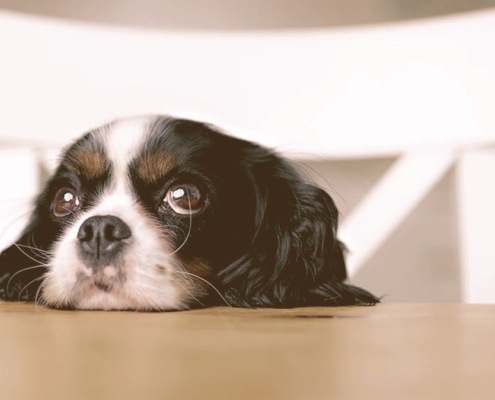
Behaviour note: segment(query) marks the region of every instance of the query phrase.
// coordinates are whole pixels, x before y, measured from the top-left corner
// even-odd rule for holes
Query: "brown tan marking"
[[[71,167],[81,175],[88,179],[94,179],[103,174],[108,168],[109,162],[105,159],[104,155],[94,149],[86,148],[80,148],[68,155],[68,165]]]
[[[191,259],[193,260],[186,260],[183,262],[183,266],[187,272],[204,278],[210,276],[213,272],[211,267],[207,264],[205,260],[195,259]]]
[[[153,152],[145,155],[139,159],[137,167],[137,172],[141,179],[142,179],[146,182],[154,182],[158,180],[165,175],[170,171],[177,166],[177,162],[174,157],[170,154],[163,152]]]
[[[213,273],[212,268],[208,265],[207,265],[205,260],[197,259],[185,259],[181,257],[181,263],[186,273],[180,271],[178,275],[183,275],[186,279],[181,282],[180,287],[186,295],[190,296],[194,300],[198,300],[201,305],[201,299],[208,294],[208,289],[210,286],[205,279]]]
[[[156,272],[161,275],[165,275],[167,273],[167,269],[164,265],[160,264],[156,264],[158,265],[155,265]]]

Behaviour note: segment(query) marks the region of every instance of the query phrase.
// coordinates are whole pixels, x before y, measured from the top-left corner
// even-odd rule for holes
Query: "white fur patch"
[[[136,117],[115,122],[107,133],[103,139],[109,160],[112,164],[115,181],[114,183],[117,190],[121,190],[127,188],[129,182],[127,176],[129,162],[138,155],[148,132],[147,129],[150,123],[149,118],[140,117]]]

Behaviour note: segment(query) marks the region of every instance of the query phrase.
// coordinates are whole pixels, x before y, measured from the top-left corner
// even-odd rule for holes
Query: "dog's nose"
[[[79,246],[85,262],[92,268],[103,267],[111,264],[115,256],[120,253],[124,245],[123,240],[131,237],[131,231],[128,225],[118,217],[109,215],[103,216],[93,216],[84,221],[79,230],[77,236],[79,242]]]

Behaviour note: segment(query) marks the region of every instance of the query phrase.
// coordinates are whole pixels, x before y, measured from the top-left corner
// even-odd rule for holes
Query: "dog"
[[[195,121],[164,116],[146,116],[120,119],[88,132],[65,149],[60,163],[36,201],[30,221],[18,240],[0,254],[0,299],[15,301],[34,301],[49,307],[64,309],[162,311],[224,305],[252,308],[264,307],[283,308],[319,306],[375,305],[379,299],[363,289],[346,284],[345,247],[337,238],[338,211],[332,198],[322,189],[305,180],[290,163],[270,149],[229,136],[214,126]]]

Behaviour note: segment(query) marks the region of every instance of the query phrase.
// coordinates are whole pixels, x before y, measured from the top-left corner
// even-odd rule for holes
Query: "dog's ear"
[[[379,301],[375,296],[359,288],[346,284],[345,247],[336,237],[338,225],[338,211],[332,199],[324,190],[304,181],[294,168],[284,160],[267,150],[259,147],[251,147],[243,155],[246,173],[254,188],[257,206],[255,221],[256,229],[249,252],[220,272],[215,283],[223,290],[226,300],[233,305],[251,307],[291,307],[314,306],[336,306],[360,304],[374,304]]]
[[[40,229],[40,219],[39,214],[36,210],[32,216],[30,221],[18,240],[0,254],[0,300],[21,301],[31,301],[35,300],[43,275],[47,271],[46,266],[49,243],[48,239],[50,236],[50,225],[46,226],[45,229]]]

